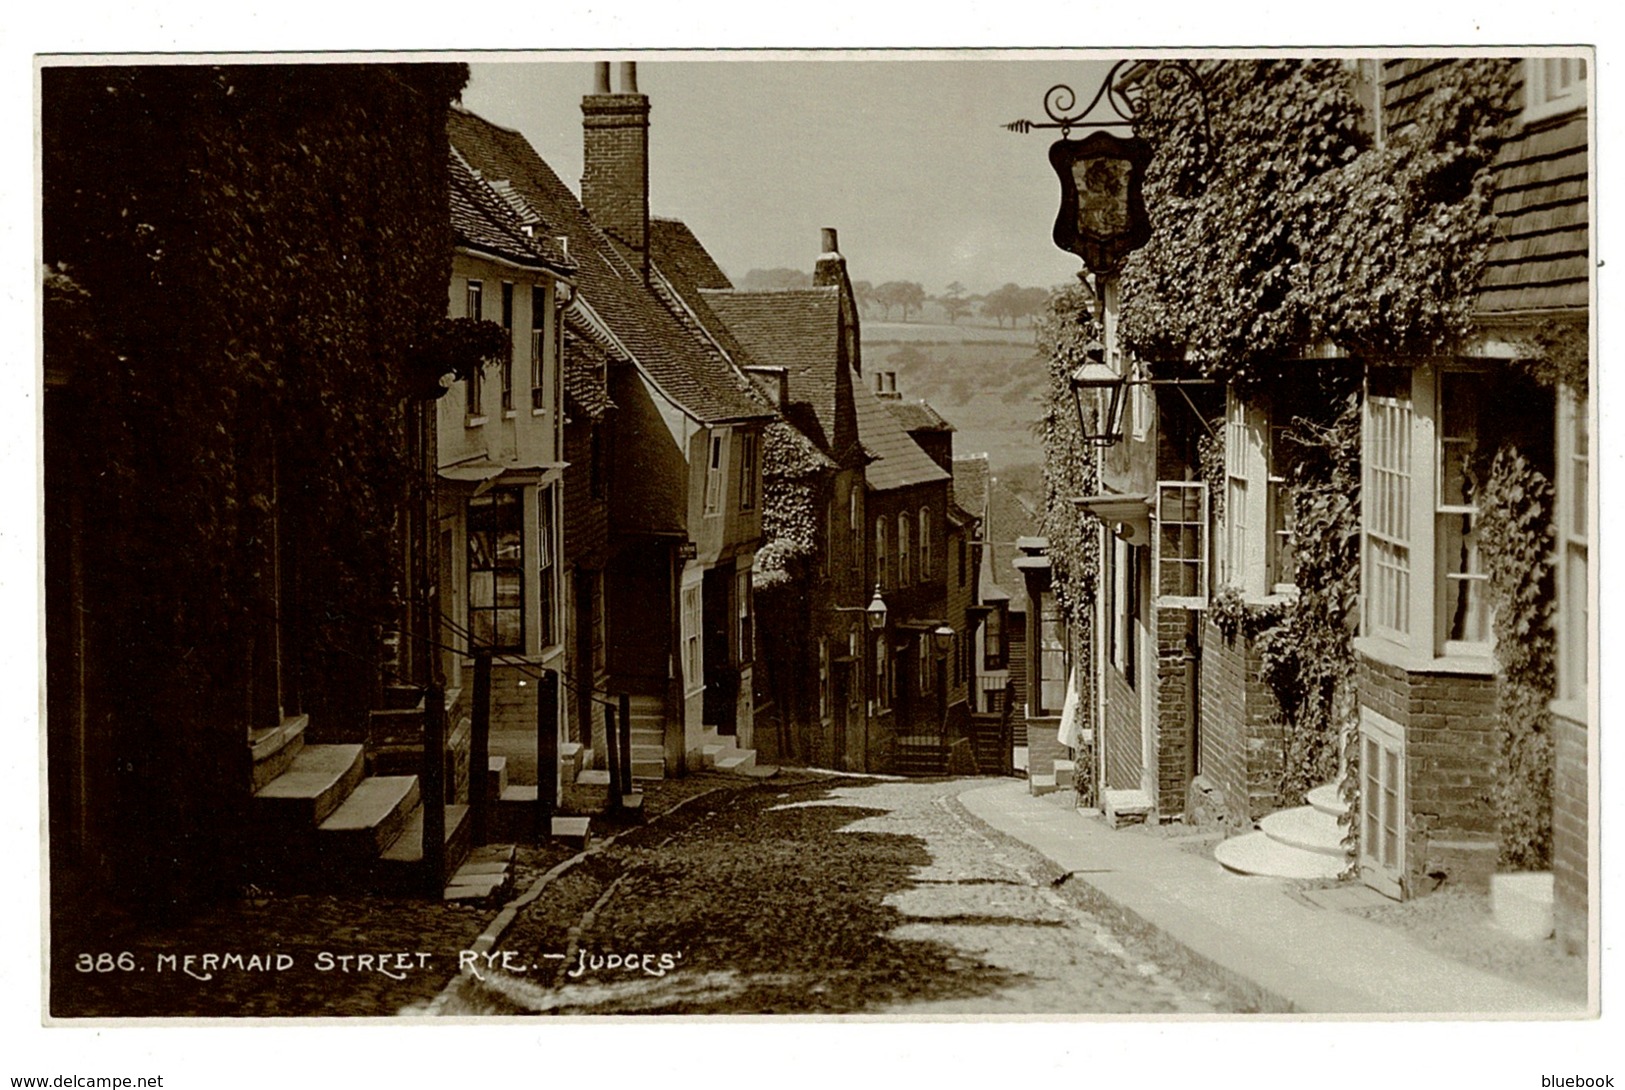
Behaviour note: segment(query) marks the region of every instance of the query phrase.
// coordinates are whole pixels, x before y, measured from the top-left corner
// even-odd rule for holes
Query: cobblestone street
[[[631,832],[549,884],[478,969],[436,1007],[440,1014],[921,1014],[1212,1013],[1244,1009],[1218,986],[1187,967],[1160,961],[1081,902],[1081,893],[1028,848],[988,830],[962,810],[955,796],[985,781],[876,781],[845,778],[791,780],[790,773],[752,789],[699,798],[678,820]]]

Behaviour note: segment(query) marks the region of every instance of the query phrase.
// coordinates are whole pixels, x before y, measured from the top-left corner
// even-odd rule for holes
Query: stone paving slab
[[[1215,862],[1157,838],[1111,830],[1100,822],[1029,797],[1022,783],[1010,782],[969,789],[958,797],[966,810],[998,831],[1026,843],[1119,908],[1231,978],[1261,992],[1267,1006],[1283,1012],[1584,1017],[1586,1008],[1564,998],[1445,959],[1393,930],[1355,916],[1325,911],[1293,898],[1282,880],[1244,877],[1228,873]]]

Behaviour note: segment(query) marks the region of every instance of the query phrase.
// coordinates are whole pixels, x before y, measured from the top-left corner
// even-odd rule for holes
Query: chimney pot
[[[636,61],[622,61],[621,66],[621,94],[638,94],[636,67]]]
[[[607,95],[611,93],[610,76],[610,62],[606,61],[595,62],[595,73],[593,95]]]
[[[821,231],[821,253],[839,253],[837,230],[832,227],[823,227]]]

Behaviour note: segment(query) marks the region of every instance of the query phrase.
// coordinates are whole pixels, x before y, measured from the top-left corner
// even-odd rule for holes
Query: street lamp
[[[876,632],[884,630],[887,624],[888,616],[887,606],[882,596],[880,586],[877,582],[874,595],[867,607],[864,608],[870,630]]]
[[[1085,347],[1086,360],[1069,375],[1069,384],[1077,413],[1080,436],[1084,442],[1101,447],[1111,446],[1122,438],[1123,391],[1127,380],[1104,362],[1104,347],[1097,339]],[[1092,398],[1101,393],[1108,394],[1106,410],[1092,427],[1085,414],[1084,401],[1086,394]]]

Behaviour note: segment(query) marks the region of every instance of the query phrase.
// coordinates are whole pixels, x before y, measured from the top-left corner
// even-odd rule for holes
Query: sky
[[[813,269],[822,227],[835,227],[853,279],[917,281],[932,295],[956,281],[978,294],[1009,282],[1046,287],[1070,280],[1082,264],[1056,247],[1050,239],[1060,191],[1046,154],[1058,132],[1009,133],[1002,124],[1020,118],[1043,120],[1044,91],[1060,82],[1091,98],[1109,64],[1074,54],[1034,53],[1024,59],[944,59],[941,53],[894,51],[882,55],[829,53],[815,60],[743,51],[701,60],[607,52],[619,91],[620,60],[638,59],[638,88],[651,100],[650,179],[652,213],[685,220],[731,278],[737,281],[753,268]],[[493,122],[519,130],[571,188],[579,192],[582,158],[580,98],[592,88],[592,60],[517,59],[474,64],[463,105]]]

